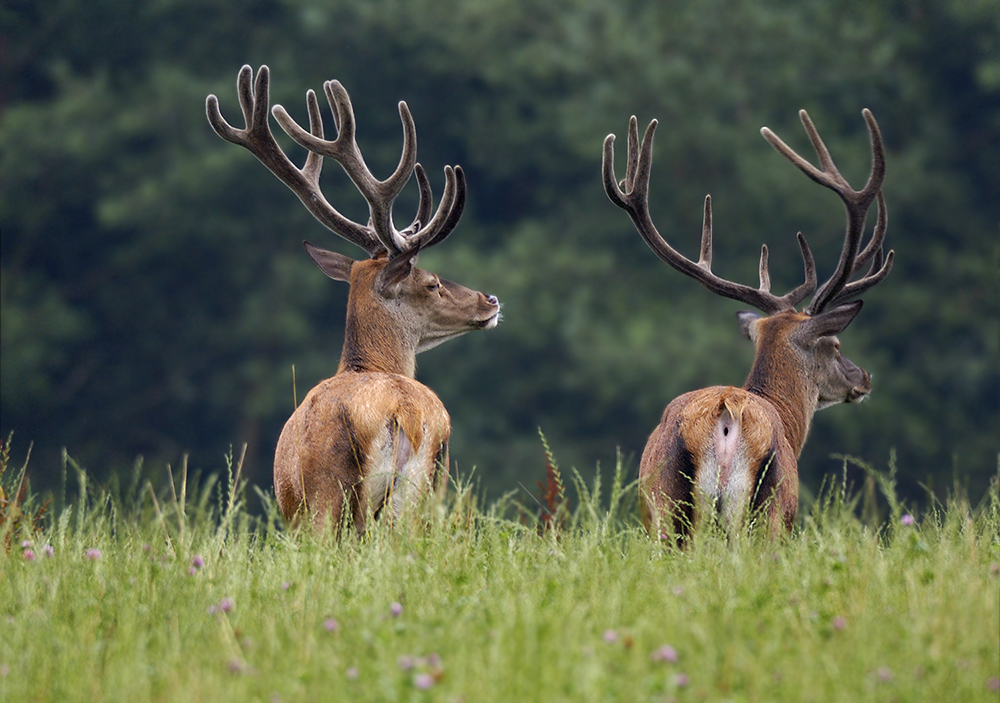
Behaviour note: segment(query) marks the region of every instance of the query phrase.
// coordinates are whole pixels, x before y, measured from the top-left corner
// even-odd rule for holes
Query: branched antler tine
[[[434,216],[424,223],[409,239],[411,244],[418,240],[422,242],[436,238],[438,228],[440,228],[449,214],[454,204],[455,198],[455,184],[456,176],[453,168],[446,165],[444,169],[445,177],[445,188]],[[420,243],[421,248],[425,248],[428,244]],[[427,207],[429,215],[430,205],[429,201]]]
[[[249,99],[252,103],[252,119],[247,122],[250,133],[256,133],[263,130],[270,134],[268,123],[269,95],[269,70],[262,66],[257,75],[252,95],[248,91],[252,70],[245,72],[241,71],[241,77],[246,76],[244,83],[244,90],[241,90],[241,103],[246,114],[247,107],[244,101]]]
[[[411,235],[417,232],[428,223],[431,215],[432,203],[433,196],[431,187],[425,171],[420,163],[414,165],[414,171],[417,181],[419,194],[418,209],[413,221],[403,232]]]
[[[881,256],[887,227],[887,212],[883,194],[880,190],[875,197],[878,207],[878,217],[871,238],[868,243],[855,259],[852,271],[853,274],[864,267],[876,254]],[[878,268],[882,265],[880,259],[877,265],[873,264],[873,268]]]
[[[784,297],[790,307],[795,308],[807,297],[815,291],[818,283],[814,257],[803,234],[798,231],[797,238],[803,259],[804,269],[804,282]]]
[[[846,185],[846,181],[843,180],[826,146],[805,109],[799,111],[800,120],[808,136],[820,163],[821,173],[828,174],[827,182],[838,182]]]
[[[872,170],[868,181],[862,191],[868,197],[881,192],[882,185],[884,181],[886,168],[884,144],[877,122],[869,109],[864,108],[862,113],[869,130],[872,153]]]
[[[459,165],[454,168],[445,167],[446,179],[445,191],[438,209],[438,213],[445,213],[445,216],[439,225],[433,225],[438,219],[437,213],[428,228],[428,229],[437,232],[425,243],[420,245],[423,249],[442,242],[456,227],[463,213],[466,200],[466,181],[463,170]],[[444,208],[447,200],[448,207]]]
[[[626,172],[624,183],[624,187],[627,192],[632,191],[637,168],[640,150],[638,135],[637,118],[633,115],[630,119],[628,132],[627,147]]]
[[[766,244],[762,245],[759,266],[759,290],[766,293],[770,292],[770,280],[768,268],[768,249]]]
[[[814,166],[806,160],[801,157],[773,132],[768,127],[762,127],[760,131],[762,135],[772,146],[776,150],[801,170],[809,177],[816,182],[826,186],[833,187],[826,176]]]
[[[340,82],[335,80],[324,81],[324,92],[327,98],[338,134],[336,141],[348,144],[355,144],[356,123],[354,117],[353,106],[349,94]]]
[[[324,139],[323,124],[318,102],[315,92],[311,89],[307,91],[306,100],[311,134],[318,139]],[[307,158],[302,170],[303,174],[318,190],[320,173],[322,168],[323,156],[313,151],[308,151]]]
[[[646,218],[649,219],[648,210],[648,193],[651,171],[654,136],[658,122],[654,118],[647,127],[643,136],[632,181],[630,195],[634,205],[640,203]]]
[[[881,250],[877,255],[868,274],[862,278],[846,285],[830,302],[827,307],[835,306],[861,294],[884,279],[890,273],[894,259],[894,251],[890,250],[882,262]]]
[[[713,239],[713,225],[711,199],[711,195],[706,195],[703,211],[703,220],[701,244],[698,266],[710,272],[711,270]]]
[[[602,174],[605,191],[611,201],[619,207],[624,209],[628,209],[624,194],[616,177],[614,163],[614,142],[616,138],[614,134],[610,134],[605,137],[604,143],[602,165]]]

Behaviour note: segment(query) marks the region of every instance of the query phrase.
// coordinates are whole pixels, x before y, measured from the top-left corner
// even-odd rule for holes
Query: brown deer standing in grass
[[[672,530],[682,541],[707,513],[717,513],[728,532],[736,532],[750,514],[764,515],[771,535],[792,529],[798,506],[798,461],[814,412],[835,404],[860,402],[871,392],[870,375],[841,354],[837,334],[845,329],[861,309],[862,301],[848,302],[885,278],[892,266],[893,252],[882,256],[887,217],[882,191],[885,169],[884,149],[877,123],[869,110],[862,111],[870,133],[873,165],[869,179],[862,191],[855,191],[841,175],[804,109],[799,116],[819,159],[819,170],[801,157],[765,127],[760,131],[772,146],[816,182],[835,191],[846,205],[847,225],[842,252],[835,272],[818,290],[814,261],[803,234],[797,234],[805,269],[805,282],[780,298],[770,292],[767,246],[762,246],[759,269],[761,285],[756,289],[720,278],[711,272],[712,220],[710,196],[705,199],[700,257],[697,263],[681,255],[662,238],[652,222],[648,208],[648,190],[656,119],[649,124],[640,146],[635,116],[630,121],[626,178],[619,185],[614,170],[613,134],[604,142],[603,179],[608,198],[627,211],[642,238],[663,261],[721,296],[749,304],[766,314],[737,313],[741,330],[756,346],[752,369],[742,388],[716,386],[683,394],[668,405],[648,441],[639,468],[645,527],[656,536]],[[869,242],[861,248],[867,212],[874,201],[878,203],[878,218]],[[803,313],[795,307],[816,290]],[[851,278],[870,262],[870,269],[856,281]]]
[[[262,65],[252,86],[252,68],[243,66],[236,85],[247,128],[235,129],[222,118],[215,94],[205,102],[209,122],[221,138],[245,147],[298,196],[307,209],[328,229],[365,250],[371,258],[359,261],[303,243],[307,252],[328,277],[350,283],[343,351],[336,375],[313,388],[287,422],[277,444],[274,466],[275,494],[284,518],[296,522],[307,514],[317,527],[329,519],[336,525],[347,519],[363,534],[369,510],[376,518],[385,511],[398,519],[405,509],[447,479],[450,417],[437,395],[415,380],[415,355],[471,330],[493,328],[499,321],[500,306],[496,298],[464,287],[416,267],[417,253],[444,240],[460,221],[467,188],[461,167],[445,167],[445,191],[433,218],[431,185],[416,158],[416,128],[405,102],[398,103],[404,134],[402,157],[396,170],[384,182],[376,179],[366,165],[355,139],[355,119],[349,95],[337,80],[323,84],[338,135],[334,141],[325,140],[318,102],[313,90],[306,93],[310,130],[303,130],[279,104],[271,112],[286,133],[309,152],[303,167],[297,169],[277,144],[268,125],[269,71]],[[370,206],[370,223],[363,225],[345,218],[327,202],[318,184],[324,155],[337,160]],[[398,231],[393,224],[392,205],[413,172],[420,188],[417,215],[410,226]]]

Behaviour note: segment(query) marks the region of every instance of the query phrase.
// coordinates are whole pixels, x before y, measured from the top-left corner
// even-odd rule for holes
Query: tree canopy
[[[420,356],[418,377],[439,393],[454,418],[452,458],[495,493],[533,485],[544,466],[539,427],[563,462],[586,473],[622,454],[636,459],[667,401],[706,384],[742,384],[753,355],[732,314],[739,308],[660,263],[602,191],[600,146],[608,132],[624,137],[630,115],[658,120],[650,198],[653,217],[667,240],[690,257],[697,250],[702,198],[710,191],[715,209],[715,269],[726,278],[753,283],[760,244],[769,244],[775,290],[793,286],[801,274],[795,231],[807,234],[823,279],[835,264],[844,228],[842,205],[777,155],[757,133],[766,124],[802,154],[811,154],[796,111],[807,108],[848,180],[864,179],[870,159],[862,108],[873,110],[888,145],[888,245],[898,257],[890,278],[865,295],[866,308],[842,337],[846,354],[873,373],[875,392],[864,404],[819,413],[799,465],[804,482],[815,489],[843,452],[882,466],[894,449],[905,485],[949,486],[955,477],[977,492],[996,470],[1000,438],[1000,236],[1000,14],[991,0],[882,2],[604,2],[596,0],[368,0],[259,0],[236,4],[216,0],[15,2],[0,10],[3,79],[0,83],[0,431],[35,445],[31,466],[37,481],[55,478],[62,446],[98,475],[130,465],[138,454],[161,465],[189,452],[195,465],[216,468],[231,445],[248,444],[247,473],[267,486],[275,441],[297,398],[335,370],[342,338],[346,287],[327,280],[300,249],[303,238],[356,257],[360,252],[322,228],[250,154],[217,138],[205,120],[204,96],[214,92],[230,121],[241,121],[234,82],[241,64],[271,66],[272,100],[305,121],[304,92],[336,77],[350,91],[359,123],[359,142],[375,174],[390,173],[402,147],[396,102],[406,99],[417,124],[419,155],[440,194],[444,164],[462,164],[470,186],[466,215],[447,243],[421,256],[421,266],[501,298],[505,319],[496,330],[465,337]],[[366,218],[364,202],[335,165],[327,164],[322,185],[329,201],[354,219]],[[302,153],[271,123],[282,144],[301,162]]]

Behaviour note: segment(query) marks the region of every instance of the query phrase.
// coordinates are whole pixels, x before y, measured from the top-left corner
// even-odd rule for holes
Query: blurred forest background
[[[807,490],[842,466],[832,453],[853,454],[884,470],[895,448],[903,492],[950,488],[956,477],[977,498],[997,468],[1000,445],[1000,231],[1000,5],[994,0],[846,0],[611,2],[604,0],[46,0],[5,0],[0,11],[0,188],[2,343],[0,350],[0,433],[14,433],[15,462],[34,444],[29,470],[37,488],[58,481],[62,447],[98,477],[130,468],[139,454],[158,473],[188,454],[192,468],[219,470],[230,447],[248,446],[244,475],[267,488],[276,438],[293,408],[292,365],[299,398],[337,368],[348,288],[326,278],[302,252],[302,239],[358,257],[364,254],[318,225],[292,194],[245,150],[219,140],[205,120],[205,96],[215,92],[227,119],[242,127],[234,80],[242,64],[271,66],[272,98],[305,123],[305,91],[337,77],[352,95],[367,163],[382,178],[397,165],[402,141],[396,102],[407,100],[417,125],[420,156],[439,198],[444,164],[461,164],[468,175],[469,201],[462,223],[446,244],[421,255],[421,266],[502,299],[505,319],[497,329],[464,337],[420,356],[418,378],[437,391],[454,418],[452,457],[464,475],[473,467],[488,495],[534,485],[544,472],[540,427],[564,468],[613,467],[618,447],[634,475],[646,438],[673,396],[703,385],[743,383],[753,355],[733,316],[741,305],[715,296],[659,261],[601,189],[601,144],[608,132],[617,134],[619,174],[629,116],[659,119],[650,198],[658,229],[681,252],[696,257],[703,196],[711,192],[715,208],[715,270],[724,277],[755,285],[759,246],[768,242],[775,288],[783,292],[801,280],[796,230],[807,234],[824,280],[837,261],[844,227],[843,205],[774,152],[757,133],[766,124],[803,154],[813,157],[796,112],[807,108],[848,180],[863,184],[871,160],[862,107],[873,109],[887,142],[888,245],[898,253],[891,277],[865,295],[865,310],[842,337],[846,354],[874,374],[874,394],[862,406],[840,406],[818,413],[799,466]],[[336,164],[327,163],[323,184],[329,201],[355,220],[367,218],[366,205]],[[298,163],[303,158],[272,120],[272,128]],[[413,210],[397,207],[401,225]]]

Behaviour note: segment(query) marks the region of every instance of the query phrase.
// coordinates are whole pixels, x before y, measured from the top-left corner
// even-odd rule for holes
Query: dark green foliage
[[[301,250],[301,239],[361,256],[315,223],[293,196],[246,152],[215,137],[204,118],[204,97],[215,92],[228,119],[240,122],[234,79],[242,63],[271,65],[273,100],[304,121],[304,92],[336,77],[352,92],[361,146],[377,176],[395,167],[401,143],[396,101],[407,100],[417,123],[421,159],[440,195],[442,165],[460,163],[468,173],[470,200],[462,225],[447,244],[422,256],[422,266],[501,298],[506,319],[497,330],[464,338],[421,356],[420,378],[437,391],[454,417],[453,458],[496,492],[534,483],[545,461],[535,434],[541,425],[567,467],[637,456],[667,401],[683,391],[708,384],[741,384],[752,356],[733,319],[735,307],[658,262],[600,187],[601,141],[611,131],[623,138],[629,115],[659,119],[651,199],[656,225],[683,253],[695,253],[702,197],[712,192],[716,219],[716,268],[722,276],[753,283],[759,244],[769,243],[776,289],[795,284],[800,271],[794,233],[805,232],[827,276],[839,249],[844,217],[835,197],[791,167],[756,134],[766,124],[804,154],[809,150],[795,111],[808,108],[849,180],[868,172],[863,106],[873,109],[888,143],[889,246],[898,252],[892,276],[866,296],[866,310],[843,336],[847,355],[874,373],[871,401],[818,414],[800,464],[807,487],[838,466],[831,453],[850,453],[879,466],[897,448],[904,494],[921,481],[950,487],[954,472],[978,494],[996,467],[1000,356],[997,223],[1000,218],[1000,20],[991,2],[794,3],[534,1],[207,2],[56,2],[7,4],[0,15],[6,50],[0,101],[0,189],[2,344],[0,433],[15,432],[15,448],[35,441],[35,480],[55,478],[63,445],[98,475],[132,465],[136,453],[159,465],[191,451],[193,465],[217,467],[230,445],[249,444],[244,472],[266,485],[276,436],[293,407],[292,365],[299,397],[337,367],[346,290],[318,273]],[[364,219],[364,203],[333,163],[322,181],[329,200],[354,219]],[[413,186],[397,209],[399,221],[408,220]]]

